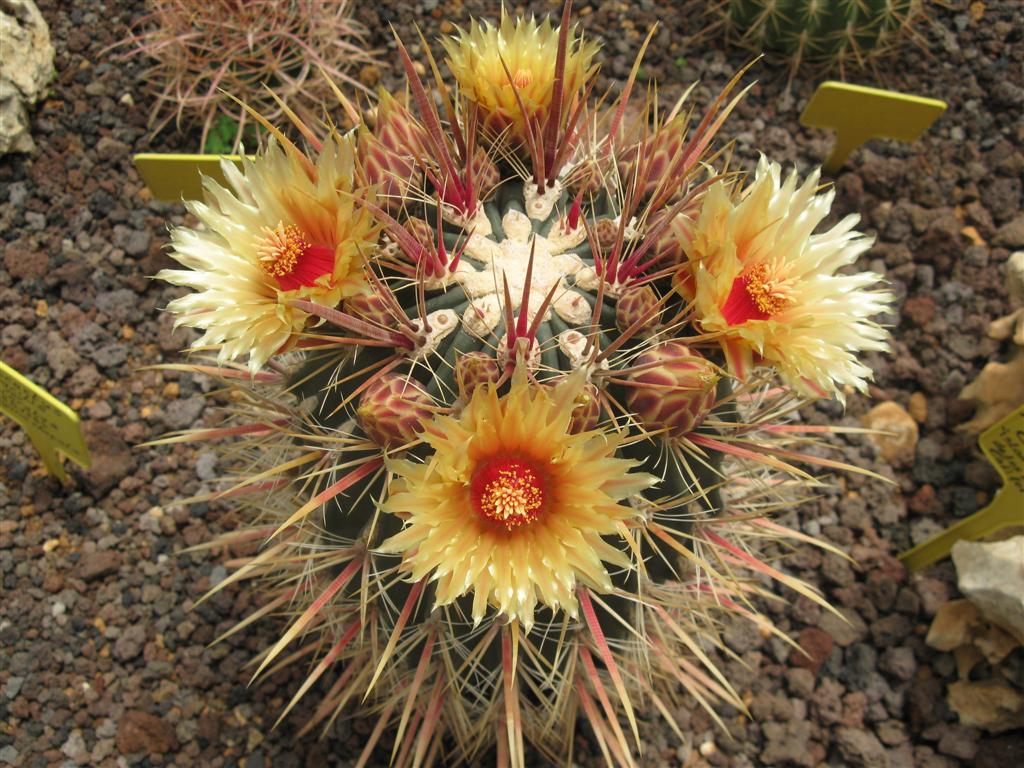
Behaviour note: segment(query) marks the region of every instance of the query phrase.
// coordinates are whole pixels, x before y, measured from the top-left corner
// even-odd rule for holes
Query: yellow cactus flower
[[[472,21],[468,31],[459,28],[458,35],[443,39],[442,43],[448,55],[448,65],[466,96],[481,108],[485,129],[493,139],[506,131],[510,145],[525,144],[528,136],[527,125],[544,127],[553,99],[560,27],[553,27],[548,18],[539,24],[534,17],[513,19],[503,11],[499,26]],[[574,104],[586,82],[596,69],[592,61],[599,48],[597,43],[584,40],[571,29],[566,54],[563,84],[563,104]]]
[[[695,304],[696,319],[703,332],[718,334],[731,372],[745,380],[756,363],[774,365],[786,381],[807,394],[843,396],[841,387],[848,385],[864,392],[872,371],[857,358],[861,351],[887,351],[888,332],[870,318],[891,309],[893,294],[877,287],[883,277],[875,273],[835,274],[869,249],[873,240],[853,230],[860,217],[851,214],[823,234],[811,234],[830,210],[835,191],[818,193],[819,172],[814,172],[799,186],[795,170],[782,183],[780,166],[761,157],[753,183],[741,191],[727,181],[716,182],[708,191],[696,222],[679,230],[685,261],[675,276],[676,289]]]
[[[422,437],[435,451],[425,464],[402,459],[389,464],[397,476],[384,509],[405,518],[405,528],[382,544],[382,552],[401,554],[414,582],[428,576],[436,582],[436,603],[443,606],[471,592],[473,621],[481,621],[489,604],[510,619],[518,619],[528,632],[538,603],[576,615],[578,583],[604,593],[613,590],[604,562],[626,569],[635,567],[628,555],[601,537],[627,536],[626,524],[636,518],[636,510],[621,501],[654,483],[650,475],[628,472],[634,462],[615,457],[619,436],[599,430],[570,434],[571,419],[583,381],[579,376],[569,376],[553,389],[529,383],[519,366],[510,392],[500,398],[493,386],[479,386],[459,417],[441,416],[426,424]]]
[[[203,223],[204,229],[181,227],[171,232],[172,257],[187,269],[163,269],[156,277],[196,291],[171,301],[166,309],[178,315],[176,323],[205,331],[194,346],[216,348],[221,362],[248,356],[249,368],[255,373],[275,353],[290,347],[310,316],[287,302],[300,298],[328,307],[336,307],[342,299],[364,291],[363,255],[375,246],[380,227],[368,209],[354,199],[362,192],[353,189],[355,140],[350,136],[333,135],[325,142],[314,165],[296,151],[287,151],[273,140],[255,159],[243,159],[242,171],[226,160],[222,166],[229,185],[227,189],[208,177],[204,181],[207,202],[189,202],[186,207]]]

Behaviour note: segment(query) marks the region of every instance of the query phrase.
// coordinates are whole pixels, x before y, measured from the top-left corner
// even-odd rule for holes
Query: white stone
[[[1009,632],[1020,642],[1024,644],[1024,534],[1008,539],[991,543],[962,541],[956,543],[951,551],[957,572],[959,589],[981,612],[988,620]]]
[[[1024,307],[1024,251],[1015,251],[1008,259],[1005,266],[1006,287],[1009,294],[1011,307]]]
[[[32,152],[35,146],[30,135],[27,108],[35,103],[44,93],[47,85],[53,76],[54,51],[46,22],[32,0],[0,0],[0,44],[3,54],[0,60],[0,155],[12,152]]]
[[[878,431],[869,434],[869,439],[878,445],[884,458],[895,467],[910,467],[914,464],[919,436],[919,429],[917,423],[902,406],[895,402],[889,401],[878,404],[862,417],[862,422],[867,428]]]

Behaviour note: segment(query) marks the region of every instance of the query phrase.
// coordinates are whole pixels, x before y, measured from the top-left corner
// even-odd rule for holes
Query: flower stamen
[[[531,71],[524,68],[519,68],[512,77],[512,82],[517,90],[523,90],[529,86],[533,79]]]
[[[758,264],[734,280],[730,293],[722,309],[722,315],[730,326],[740,325],[751,320],[769,320],[792,303],[792,299],[773,281],[769,278],[767,267],[763,264]]]
[[[486,519],[502,525],[509,531],[536,520],[544,509],[546,501],[546,494],[541,474],[529,463],[519,458],[500,457],[488,461],[477,469],[471,481],[470,491],[475,511]]]
[[[275,279],[281,289],[287,291],[313,286],[320,277],[333,271],[334,263],[334,251],[327,246],[311,244],[303,232],[294,225],[284,225],[279,223],[275,229],[263,228],[264,239],[257,249],[259,264],[265,274]]]

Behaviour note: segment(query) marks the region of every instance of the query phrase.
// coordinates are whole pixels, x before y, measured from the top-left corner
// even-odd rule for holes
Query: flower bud
[[[596,241],[592,246],[595,250],[599,249],[600,255],[607,256],[610,254],[618,236],[618,222],[610,218],[600,218],[595,221],[591,227],[591,230]]]
[[[393,372],[382,375],[361,394],[356,412],[359,423],[368,438],[381,447],[388,448],[404,445],[417,439],[423,423],[433,418],[432,399],[421,389],[416,381],[402,374]]]
[[[694,431],[704,420],[715,404],[717,383],[719,378],[714,366],[700,355],[679,342],[668,342],[640,354],[634,362],[634,370],[628,374],[626,404],[646,430],[666,430],[669,437],[678,437]]]
[[[481,351],[472,351],[459,356],[455,366],[456,378],[461,398],[464,402],[468,402],[477,388],[482,385],[496,383],[500,377],[500,369],[495,357]]]
[[[616,325],[620,332],[625,332],[635,323],[642,320],[642,324],[638,326],[635,332],[636,336],[643,338],[650,337],[660,325],[661,317],[661,308],[655,310],[658,300],[656,293],[648,284],[638,285],[634,284],[626,288],[619,297],[616,304]]]
[[[416,158],[424,156],[425,132],[405,106],[385,92],[381,92],[380,101],[374,113],[373,130],[363,129],[359,137],[359,152],[367,182],[377,186],[379,198],[386,209],[393,212],[399,210],[408,196],[410,189],[420,184],[422,175],[416,163]]]
[[[394,312],[378,294],[359,294],[345,299],[343,306],[344,311],[354,316],[386,328],[393,327],[395,321]]]

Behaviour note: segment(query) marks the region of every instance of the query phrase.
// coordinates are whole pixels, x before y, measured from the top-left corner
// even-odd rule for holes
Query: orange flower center
[[[281,290],[289,291],[304,287],[312,287],[322,275],[333,273],[334,264],[334,250],[327,245],[311,244],[303,232],[295,225],[280,225],[275,229],[264,228],[264,238],[257,250],[260,266],[266,275],[274,279]]]
[[[481,464],[474,473],[470,486],[471,498],[475,511],[485,519],[502,525],[509,531],[536,520],[543,511],[547,500],[547,495],[542,475],[531,463],[519,458],[507,457],[498,457]]]
[[[740,325],[751,320],[768,320],[790,304],[792,300],[779,285],[769,278],[767,267],[763,264],[758,264],[734,280],[731,290],[722,309],[723,317],[730,326]]]

